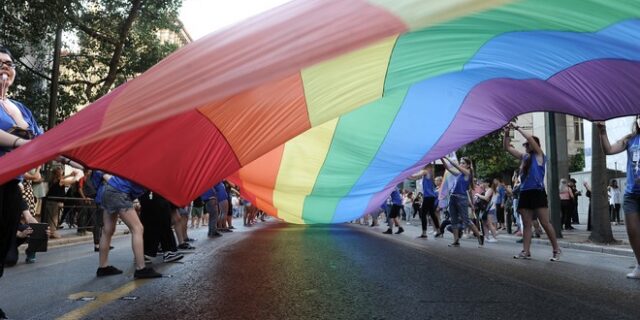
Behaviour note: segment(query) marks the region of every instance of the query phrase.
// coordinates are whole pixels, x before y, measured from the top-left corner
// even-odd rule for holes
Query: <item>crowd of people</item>
[[[450,247],[460,247],[459,238],[475,237],[480,245],[498,242],[500,230],[520,236],[524,249],[513,257],[519,259],[531,259],[531,239],[546,234],[552,246],[551,261],[559,261],[561,254],[555,231],[549,219],[548,200],[544,180],[547,158],[541,148],[539,139],[511,124],[504,128],[504,149],[520,161],[519,169],[514,172],[509,185],[500,177],[474,182],[474,167],[471,158],[462,158],[458,162],[445,157],[440,160],[453,179],[453,186],[443,186],[444,176],[435,176],[433,164],[428,164],[419,172],[411,176],[409,180],[421,180],[421,192],[395,188],[379,210],[362,218],[366,225],[371,218],[371,226],[377,226],[380,215],[384,213],[388,226],[384,234],[393,234],[393,228],[397,227],[396,235],[404,232],[400,220],[410,222],[418,213],[423,231],[418,238],[428,238],[427,227],[431,223],[436,238],[441,237],[447,229],[454,235]],[[616,180],[612,180],[607,188],[610,207],[610,218],[612,223],[621,224],[620,208],[625,210],[625,219],[630,242],[639,264],[627,277],[640,279],[640,219],[638,214],[640,197],[640,150],[640,115],[636,120],[631,134],[612,145],[608,141],[604,124],[598,123],[605,152],[611,154],[627,150],[629,162],[627,170],[627,189],[622,193]],[[576,180],[562,178],[560,182],[558,197],[561,204],[562,229],[567,231],[574,230],[573,224],[579,224],[578,207],[578,197],[582,195],[577,189]],[[524,153],[513,147],[510,138],[510,130],[516,130],[525,138]],[[591,189],[588,183],[584,182],[587,197],[591,198]],[[589,208],[588,230],[591,230],[591,209]]]

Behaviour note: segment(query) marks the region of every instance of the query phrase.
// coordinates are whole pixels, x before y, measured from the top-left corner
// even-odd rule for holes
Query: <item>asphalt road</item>
[[[449,239],[416,239],[411,235],[383,235],[372,228],[350,225],[303,226],[269,223],[228,234],[216,240],[205,239],[204,228],[193,232],[190,236],[198,238],[195,252],[186,255],[183,263],[163,264],[159,260],[153,265],[169,277],[143,281],[132,281],[133,265],[128,236],[117,238],[110,263],[126,271],[124,275],[96,279],[97,256],[89,243],[53,249],[48,254],[40,254],[35,265],[20,264],[10,269],[0,281],[0,306],[14,319],[423,319],[640,319],[640,281],[624,279],[624,275],[634,263],[631,258],[565,249],[562,262],[549,262],[550,246],[534,246],[532,261],[513,260],[512,255],[520,250],[518,244],[503,242],[479,248],[474,240],[462,241],[462,248],[448,248]]]

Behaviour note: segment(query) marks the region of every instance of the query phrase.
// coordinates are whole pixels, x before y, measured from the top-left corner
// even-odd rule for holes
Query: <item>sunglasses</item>
[[[12,61],[0,61],[0,67],[2,66],[6,66],[11,69],[15,69],[16,68],[16,64]]]

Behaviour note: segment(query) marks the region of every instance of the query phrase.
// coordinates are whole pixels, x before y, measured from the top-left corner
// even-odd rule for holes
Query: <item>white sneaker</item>
[[[495,243],[499,241],[494,237],[490,237],[485,241],[491,243]]]
[[[637,265],[635,269],[632,272],[627,274],[626,277],[632,279],[640,279],[640,265]]]

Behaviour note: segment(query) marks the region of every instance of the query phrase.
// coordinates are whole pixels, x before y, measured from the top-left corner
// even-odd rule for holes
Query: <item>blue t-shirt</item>
[[[470,182],[466,175],[462,173],[458,173],[460,174],[456,176],[456,183],[454,189],[452,190],[452,194],[462,195],[467,196],[467,193],[469,189],[469,184]]]
[[[627,183],[625,193],[626,194],[640,195],[640,135],[637,135],[628,141],[626,150],[627,152]]]
[[[521,174],[521,191],[532,190],[544,190],[545,188],[544,183],[545,167],[547,160],[546,156],[543,157],[543,162],[540,166],[537,161],[537,157],[533,157],[531,166],[526,177]],[[529,154],[525,154],[523,157],[523,161],[528,161]]]
[[[506,194],[506,190],[504,186],[502,185],[500,185],[497,190],[497,195],[495,203],[498,205],[499,205],[503,204],[505,197]]]
[[[422,180],[423,193],[423,197],[427,198],[428,197],[437,197],[435,190],[435,185],[433,179],[429,175],[429,177],[425,175]]]
[[[216,197],[215,189],[213,187],[208,189],[200,196],[200,199],[203,201],[207,201],[213,198],[217,198]]]
[[[228,195],[225,188],[224,183],[220,182],[214,187],[216,194],[217,200],[220,201],[228,200]]]
[[[120,192],[128,194],[133,200],[143,195],[145,191],[144,188],[130,181],[117,176],[113,176],[109,179],[108,184]]]
[[[399,193],[398,190],[394,190],[391,194],[391,200],[393,205],[402,205],[402,198]]]

